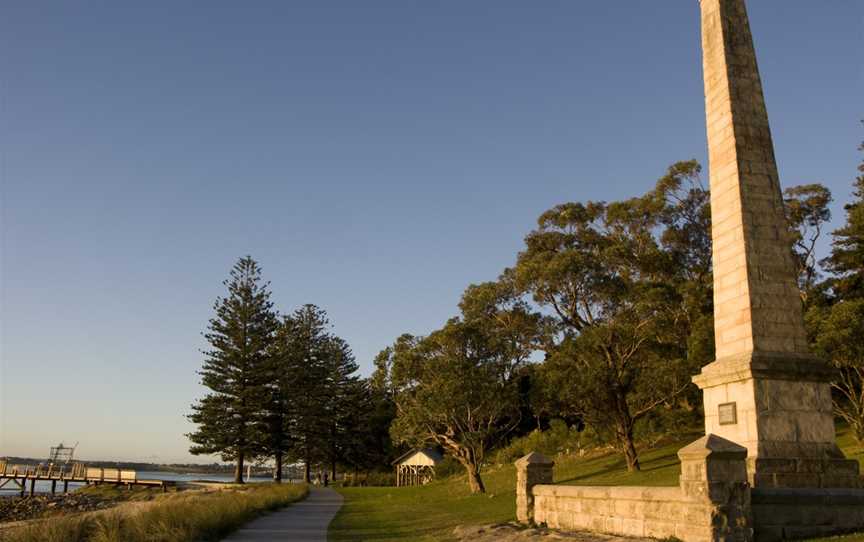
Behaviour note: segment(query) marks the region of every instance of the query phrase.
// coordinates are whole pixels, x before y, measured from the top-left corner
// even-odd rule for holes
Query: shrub
[[[395,473],[391,472],[373,472],[375,471],[346,476],[342,483],[343,487],[384,487],[396,485]]]
[[[563,453],[574,453],[584,449],[596,446],[601,443],[599,438],[594,432],[587,428],[580,432],[574,427],[569,427],[563,420],[556,419],[551,421],[549,430],[544,431],[536,430],[524,436],[515,438],[505,447],[498,451],[495,459],[498,464],[508,464],[533,451],[539,452],[550,457]]]
[[[443,459],[435,468],[435,475],[436,479],[441,479],[456,475],[460,475],[465,473],[465,467],[450,455],[445,455]]]
[[[680,408],[668,409],[660,408],[641,419],[637,423],[635,429],[635,436],[636,440],[653,446],[663,439],[679,440],[692,433],[694,428],[702,425],[703,417],[701,410],[693,408],[689,410]]]

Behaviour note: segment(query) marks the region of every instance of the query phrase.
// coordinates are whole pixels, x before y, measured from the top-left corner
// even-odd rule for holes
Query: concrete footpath
[[[342,496],[332,489],[310,487],[309,495],[306,499],[252,521],[224,539],[224,542],[274,542],[278,541],[303,542],[326,542],[329,524],[341,507],[343,500]]]

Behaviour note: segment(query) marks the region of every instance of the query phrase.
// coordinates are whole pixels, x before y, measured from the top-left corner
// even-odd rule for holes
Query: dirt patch
[[[527,542],[548,541],[609,542],[656,542],[656,540],[645,538],[634,538],[587,532],[565,532],[537,527],[529,527],[515,523],[500,524],[479,526],[461,526],[454,529],[454,534],[460,542]]]

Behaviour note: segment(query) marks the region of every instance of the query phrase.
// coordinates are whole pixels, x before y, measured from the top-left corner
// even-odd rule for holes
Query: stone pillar
[[[679,481],[682,493],[685,498],[706,505],[695,508],[693,514],[704,513],[705,524],[710,525],[712,540],[749,542],[753,540],[753,525],[750,496],[750,486],[747,480],[747,468],[746,463],[747,449],[732,442],[715,435],[707,435],[680,450],[678,454],[681,461],[681,476]]]
[[[744,0],[701,0],[702,40],[711,195],[716,361],[704,367],[694,381],[704,392],[706,434],[715,434],[747,447],[749,480],[754,487],[853,487],[859,484],[857,465],[844,459],[836,445],[830,386],[833,370],[809,353],[796,277],[797,268],[793,260],[765,102]]]
[[[517,520],[522,523],[532,523],[534,518],[534,497],[532,489],[537,484],[553,484],[553,470],[554,462],[539,452],[531,452],[515,462],[517,478],[516,489]]]

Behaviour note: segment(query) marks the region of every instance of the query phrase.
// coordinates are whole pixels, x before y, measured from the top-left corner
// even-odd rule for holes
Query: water
[[[137,471],[137,478],[143,480],[160,480],[182,482],[201,481],[203,480],[217,482],[233,482],[234,478],[233,475],[226,474],[204,473],[178,473],[162,471]],[[10,482],[4,488],[0,489],[0,497],[7,496],[14,496],[20,493],[20,490]],[[51,489],[51,482],[47,481],[37,481],[35,485],[35,493],[50,493]],[[246,479],[247,482],[254,483],[271,482],[272,478],[268,476],[254,476],[250,479]],[[84,486],[84,484],[78,483],[69,483],[69,492]],[[63,483],[58,481],[57,486],[58,493],[62,493]],[[29,493],[30,483],[27,482],[26,488]]]
[[[137,471],[137,478],[144,480],[159,480],[183,482],[198,481],[233,482],[234,478],[233,474],[197,473],[178,473],[162,471]],[[254,476],[249,479],[244,478],[247,482],[254,483],[268,482],[273,480],[271,476]]]
[[[0,490],[0,497],[15,496],[20,495],[20,489],[11,482],[10,482]],[[51,482],[43,481],[36,481],[34,492],[38,494],[50,493],[51,489]],[[73,483],[69,482],[69,492],[73,491],[83,486],[85,484]],[[57,492],[62,494],[63,487],[63,483],[58,481],[57,486]],[[25,487],[29,495],[30,482],[27,482]]]

